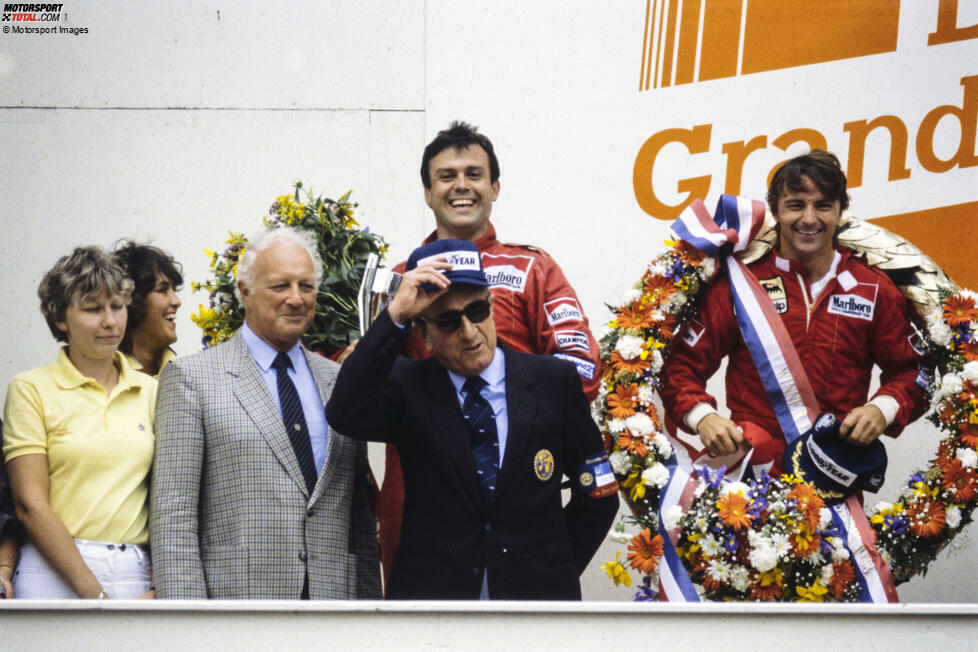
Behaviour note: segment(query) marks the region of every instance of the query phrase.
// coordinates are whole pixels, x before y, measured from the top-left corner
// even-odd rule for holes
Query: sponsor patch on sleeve
[[[930,393],[933,387],[934,381],[934,368],[927,366],[921,364],[918,368],[918,373],[915,379],[915,383],[926,393]]]
[[[577,301],[572,297],[561,297],[544,303],[544,308],[550,325],[555,325],[569,321],[583,321],[583,314]]]
[[[606,451],[587,458],[578,470],[577,481],[578,485],[583,492],[593,498],[601,498],[613,494],[618,491],[618,485],[613,472]]]
[[[581,331],[571,330],[558,330],[553,333],[558,349],[567,351],[572,350],[580,351],[586,353],[590,353],[590,345],[587,333]]]
[[[683,340],[690,348],[695,347],[707,329],[703,324],[693,318],[687,325],[682,335]]]
[[[572,355],[558,353],[554,353],[554,357],[569,361],[575,364],[579,376],[588,380],[593,380],[596,370],[596,365],[590,361],[582,359]]]

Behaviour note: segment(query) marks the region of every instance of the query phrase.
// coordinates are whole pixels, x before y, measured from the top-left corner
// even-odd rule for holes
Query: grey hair
[[[259,253],[267,249],[275,243],[285,241],[294,243],[302,247],[311,258],[318,288],[323,276],[323,265],[319,254],[317,241],[310,232],[289,227],[263,228],[253,235],[246,243],[246,249],[238,264],[237,277],[249,289],[253,288],[255,277],[254,263]],[[243,299],[236,283],[234,290],[237,300],[243,303]]]
[[[41,312],[52,334],[58,342],[68,342],[67,334],[57,326],[57,322],[64,322],[67,310],[73,301],[80,302],[92,297],[100,297],[103,293],[122,296],[127,306],[130,302],[133,284],[124,271],[110,256],[97,246],[76,247],[71,254],[61,257],[43,277],[37,290]]]

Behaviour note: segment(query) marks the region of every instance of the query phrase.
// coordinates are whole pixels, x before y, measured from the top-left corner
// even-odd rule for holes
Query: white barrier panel
[[[899,645],[899,649],[948,651],[974,649],[978,628],[978,606],[943,605],[709,604],[506,602],[425,602],[109,601],[99,603],[71,601],[13,601],[0,605],[0,626],[4,651],[51,649],[94,650],[210,649],[215,650],[284,649],[485,650],[495,652],[524,643],[535,649],[567,650],[604,649],[681,649],[756,650],[779,644],[794,652],[831,650],[838,652]]]

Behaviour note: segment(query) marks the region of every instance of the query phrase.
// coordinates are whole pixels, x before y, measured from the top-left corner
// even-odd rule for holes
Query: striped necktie
[[[287,354],[279,352],[272,364],[277,373],[277,383],[283,421],[308,490],[311,495],[317,480],[317,474],[309,434],[300,399],[294,384],[288,375],[288,369],[292,367],[291,361]]]

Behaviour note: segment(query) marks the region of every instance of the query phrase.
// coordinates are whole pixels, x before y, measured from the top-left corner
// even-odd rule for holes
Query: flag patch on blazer
[[[578,473],[578,483],[582,491],[593,498],[601,498],[618,492],[618,486],[607,453],[603,452],[589,457],[582,464]]]

